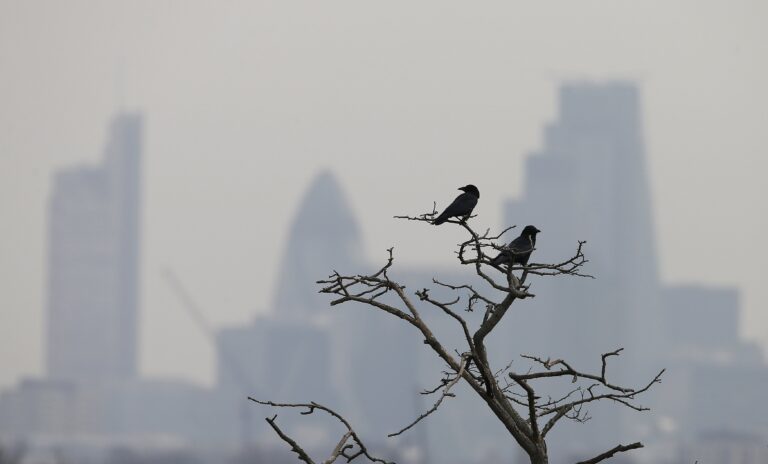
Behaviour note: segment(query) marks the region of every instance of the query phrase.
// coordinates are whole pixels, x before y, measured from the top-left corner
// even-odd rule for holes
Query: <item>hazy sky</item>
[[[554,118],[558,83],[574,79],[633,79],[641,86],[662,275],[665,281],[734,285],[743,290],[743,333],[768,347],[766,213],[768,157],[768,3],[762,0],[461,2],[441,0],[368,2],[364,1],[0,1],[0,387],[42,372],[47,205],[52,173],[61,167],[96,161],[101,156],[108,120],[121,107],[141,110],[146,116],[143,234],[142,373],[212,381],[212,349],[165,285],[161,270],[170,265],[192,291],[216,328],[243,322],[268,309],[278,262],[293,210],[311,178],[325,167],[336,172],[360,220],[370,258],[380,258],[391,244],[407,263],[453,264],[453,257],[437,252],[460,238],[450,231],[435,239],[441,246],[423,247],[424,234],[390,219],[393,214],[420,211],[454,197],[456,187],[472,181],[483,193],[477,212],[488,226],[500,226],[502,200],[520,192],[522,159],[540,145],[543,125]]]

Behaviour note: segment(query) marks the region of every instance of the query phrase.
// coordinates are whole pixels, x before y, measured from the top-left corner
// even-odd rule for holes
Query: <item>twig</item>
[[[307,403],[278,403],[270,401],[262,401],[249,396],[248,399],[259,404],[275,407],[286,408],[305,408],[308,410],[300,412],[303,415],[313,414],[315,410],[320,410],[334,417],[346,427],[347,431],[342,439],[334,450],[336,457],[332,454],[329,459],[331,463],[339,456],[343,456],[349,462],[360,456],[364,456],[372,462],[383,464],[395,464],[394,462],[388,461],[372,456],[362,441],[346,419],[338,413],[330,408],[315,402]],[[305,451],[293,440],[282,432],[274,422],[276,415],[270,419],[266,419],[275,430],[278,435],[292,447],[292,450],[299,454],[300,458],[308,464],[314,464]],[[353,446],[344,444],[351,437],[359,449],[351,454],[347,454],[347,450]]]
[[[309,464],[314,464],[314,462],[302,448],[291,438],[282,431],[277,425],[275,421],[278,415],[275,415],[271,418],[267,418],[265,419],[278,435],[282,439],[291,446],[292,451],[294,451],[299,457],[299,459]]]
[[[394,437],[399,435],[413,427],[419,422],[437,410],[441,403],[448,396],[452,396],[454,395],[449,393],[450,389],[462,378],[467,362],[468,356],[462,356],[460,368],[455,378],[448,383],[443,390],[442,394],[432,407],[427,411],[423,413],[416,419],[407,426],[396,432],[387,435],[390,437]]]
[[[576,464],[595,464],[611,457],[615,454],[619,452],[623,452],[644,447],[643,443],[637,442],[627,445],[619,445],[608,451],[588,460],[579,462]]]

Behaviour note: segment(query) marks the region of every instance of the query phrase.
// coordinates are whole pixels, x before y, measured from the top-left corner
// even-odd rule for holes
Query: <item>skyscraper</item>
[[[326,171],[319,174],[313,181],[302,199],[290,228],[281,262],[273,304],[278,318],[304,321],[324,314],[328,304],[328,298],[318,294],[316,281],[326,277],[334,269],[358,268],[364,262],[362,240],[359,227],[337,180],[330,172]]]
[[[335,401],[359,430],[384,438],[390,424],[412,420],[413,397],[417,395],[417,356],[419,341],[409,335],[410,328],[388,315],[349,303],[335,312],[330,309],[331,296],[317,293],[320,287],[316,282],[337,270],[341,273],[367,272],[373,268],[364,255],[360,227],[336,177],[329,171],[316,175],[303,196],[289,230],[273,302],[273,318],[256,320],[252,329],[224,331],[219,336],[221,384],[232,383],[232,370],[223,358],[228,353],[243,353],[248,356],[239,363],[253,370],[253,384],[267,395]],[[301,381],[302,377],[314,379],[311,384]]]
[[[141,153],[142,149],[142,118],[136,114],[120,114],[112,121],[103,160],[98,166],[84,166],[64,169],[55,175],[53,190],[49,203],[47,324],[47,345],[46,368],[49,379],[89,384],[128,380],[136,376],[136,349],[139,283]]]
[[[547,127],[543,149],[527,158],[524,195],[518,200],[508,202],[505,209],[505,225],[534,224],[543,231],[536,256],[537,262],[559,262],[573,254],[577,240],[587,240],[585,251],[589,260],[586,271],[596,276],[597,280],[559,279],[555,282],[537,282],[536,286],[553,285],[536,303],[549,306],[547,323],[557,332],[556,342],[564,342],[555,347],[550,339],[543,348],[559,350],[563,354],[572,352],[575,345],[585,349],[573,355],[583,359],[624,345],[628,355],[645,360],[652,358],[661,345],[649,341],[659,336],[660,312],[653,218],[642,131],[641,112],[637,88],[629,82],[566,84],[560,89],[559,119]]]
[[[659,362],[666,340],[662,332],[661,306],[651,199],[644,144],[639,92],[634,84],[625,82],[594,83],[574,82],[560,87],[558,119],[546,127],[543,147],[526,159],[525,185],[521,197],[505,205],[504,226],[533,224],[543,231],[538,238],[534,262],[562,262],[574,254],[578,240],[587,240],[584,250],[589,261],[583,271],[596,276],[595,280],[570,277],[531,280],[538,297],[517,307],[517,327],[546,327],[544,333],[523,332],[509,341],[509,352],[534,352],[544,357],[565,358],[575,365],[588,367],[599,365],[600,354],[624,347],[621,359],[609,361],[608,376],[630,384],[646,382],[662,367]],[[554,445],[553,453],[587,451],[634,434],[622,424],[638,424],[639,417],[625,418],[622,410],[598,404],[589,410],[598,420],[586,428],[568,424],[562,426],[563,438]]]

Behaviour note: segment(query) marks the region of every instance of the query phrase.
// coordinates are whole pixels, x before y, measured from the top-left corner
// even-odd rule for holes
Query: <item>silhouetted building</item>
[[[25,380],[17,388],[0,394],[0,433],[26,440],[43,437],[65,439],[87,435],[106,435],[120,432],[124,427],[119,408],[125,398],[122,394],[137,383],[137,339],[139,280],[142,126],[141,116],[134,114],[118,114],[112,121],[102,163],[97,165],[68,168],[55,173],[49,207],[46,348],[46,378]]]
[[[0,393],[0,436],[7,436],[16,439],[23,440],[32,435],[63,435],[74,429],[82,429],[85,418],[79,412],[78,405],[81,399],[76,390],[71,384],[64,382],[50,382],[45,380],[31,379],[25,379],[14,389]]]
[[[66,169],[56,174],[50,202],[49,219],[48,310],[46,367],[49,379],[84,383],[122,381],[134,378],[136,374],[136,347],[138,308],[138,286],[140,198],[140,171],[142,144],[142,121],[139,115],[121,114],[113,120],[103,162],[99,165]]]
[[[382,440],[393,426],[412,420],[415,403],[401,398],[415,398],[419,387],[417,371],[419,343],[399,321],[364,307],[347,304],[337,312],[329,308],[331,297],[317,293],[320,288],[316,282],[336,270],[343,273],[361,273],[371,268],[363,252],[360,229],[337,180],[330,172],[323,172],[314,178],[301,200],[288,234],[278,276],[277,287],[269,317],[259,318],[249,327],[226,329],[218,334],[218,350],[220,391],[238,391],[249,385],[258,396],[288,401],[320,401],[343,412],[360,430]]]
[[[222,388],[242,391],[249,394],[287,399],[298,399],[303,395],[312,397],[317,401],[326,401],[331,398],[331,353],[330,338],[325,329],[316,327],[312,324],[287,323],[269,318],[257,318],[252,326],[220,330],[217,337],[217,384]],[[310,383],[303,382],[306,378],[313,379]]]
[[[316,281],[325,277],[335,268],[360,270],[365,262],[359,228],[336,179],[330,172],[322,172],[314,179],[301,199],[285,242],[271,311],[268,316],[256,318],[249,326],[223,329],[217,333],[217,394],[230,419],[226,421],[232,427],[228,432],[231,438],[241,437],[243,445],[255,439],[274,441],[273,431],[261,428],[261,435],[253,431],[251,414],[264,410],[260,406],[242,401],[247,395],[287,402],[315,401],[339,408],[341,400],[349,394],[349,383],[338,381],[338,373],[350,373],[346,361],[350,355],[344,340],[334,336],[329,323],[328,299],[318,293]],[[297,424],[304,416],[281,415],[283,425]],[[315,428],[315,438],[324,431]]]
[[[633,84],[620,82],[603,84],[579,82],[561,86],[557,119],[546,127],[542,148],[525,160],[525,184],[520,198],[505,203],[504,226],[517,225],[513,235],[527,224],[533,224],[541,230],[532,262],[561,262],[575,254],[578,240],[587,240],[584,250],[589,261],[584,271],[597,279],[567,277],[531,279],[538,297],[517,303],[514,327],[534,327],[538,330],[516,330],[505,351],[512,353],[536,353],[544,357],[563,358],[585,369],[600,365],[600,354],[624,347],[623,356],[609,364],[608,375],[625,383],[646,381],[662,366],[654,364],[664,345],[651,200],[642,130],[642,116],[637,88]],[[563,456],[569,453],[587,453],[623,439],[626,432],[624,423],[637,424],[637,418],[624,419],[616,405],[600,405],[589,408],[596,420],[588,424],[559,424],[559,438],[550,446],[550,456]]]
[[[271,400],[281,402],[303,402],[314,401],[327,405],[338,404],[339,396],[333,388],[331,376],[332,368],[331,341],[327,329],[310,322],[286,321],[271,317],[259,317],[249,326],[223,329],[219,331],[216,338],[217,362],[217,395],[221,412],[227,419],[219,422],[220,426],[216,430],[217,437],[221,442],[247,449],[257,441],[274,440],[271,429],[255,426],[263,424],[263,418],[269,411],[247,400],[248,395],[263,400]],[[305,417],[294,414],[285,414],[280,416],[282,426],[295,424]]]
[[[525,187],[519,199],[506,202],[504,218],[505,225],[535,224],[542,232],[535,258],[536,262],[557,262],[571,256],[576,250],[577,240],[587,240],[585,251],[589,260],[586,271],[598,277],[595,281],[562,278],[536,283],[542,295],[533,305],[546,304],[550,310],[537,321],[552,327],[558,336],[546,340],[546,348],[554,357],[564,354],[581,361],[591,361],[596,354],[622,346],[626,348],[625,356],[639,360],[653,359],[659,349],[661,320],[658,290],[657,262],[652,210],[643,139],[640,104],[636,87],[628,83],[573,83],[561,86],[558,119],[546,128],[543,148],[529,157],[525,164]]]
[[[314,179],[302,198],[284,244],[285,249],[281,261],[272,307],[276,318],[298,320],[304,323],[309,319],[325,317],[328,304],[327,298],[317,293],[316,281],[326,277],[335,269],[357,269],[365,263],[362,240],[358,224],[336,179],[328,170],[321,173]]]
[[[626,414],[614,405],[600,405],[589,409],[595,420],[585,425],[575,424],[564,426],[550,448],[550,456],[587,455],[618,440],[634,438],[651,445],[662,440],[690,438],[716,424],[729,431],[768,431],[768,419],[749,410],[748,404],[755,402],[768,386],[768,374],[757,346],[744,342],[738,335],[739,311],[737,290],[694,286],[665,287],[659,282],[651,200],[642,133],[642,119],[637,88],[631,83],[572,83],[561,87],[558,119],[546,128],[543,148],[526,159],[525,187],[520,198],[505,203],[504,226],[534,224],[542,230],[533,262],[559,262],[573,255],[577,240],[588,240],[584,250],[589,261],[584,270],[596,280],[575,278],[533,279],[537,297],[518,305],[514,315],[517,327],[537,327],[535,331],[518,330],[509,341],[509,353],[531,352],[571,360],[577,366],[600,367],[599,354],[624,346],[622,358],[608,361],[608,375],[626,384],[641,385],[663,367],[668,368],[664,381],[638,402],[653,409],[652,415],[640,415],[627,409]]]
[[[724,366],[731,365],[761,366],[762,362],[762,355],[758,346],[752,343],[745,343],[739,336],[738,327],[740,316],[739,293],[735,288],[708,287],[697,285],[663,287],[661,295],[664,312],[665,339],[669,340],[667,357],[675,362],[700,363]]]

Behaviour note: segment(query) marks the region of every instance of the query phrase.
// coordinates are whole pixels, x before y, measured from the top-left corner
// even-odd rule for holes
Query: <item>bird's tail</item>
[[[448,217],[443,213],[435,219],[432,223],[434,225],[440,225],[447,221]]]
[[[498,266],[505,263],[506,261],[506,256],[503,254],[505,253],[501,253],[491,260],[491,263],[496,266]]]

